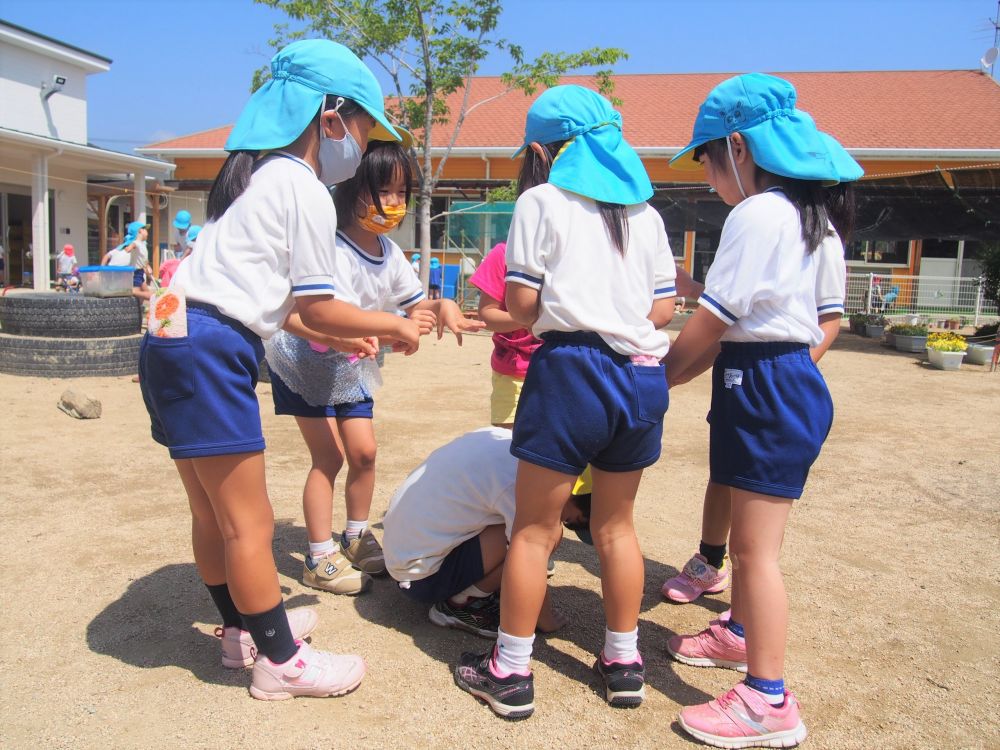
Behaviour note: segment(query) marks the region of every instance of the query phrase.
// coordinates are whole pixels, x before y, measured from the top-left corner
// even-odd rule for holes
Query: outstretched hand
[[[415,309],[409,315],[409,319],[418,325],[420,331],[420,335],[427,335],[434,329],[437,322],[437,317],[433,311],[426,309]]]
[[[484,321],[469,319],[463,315],[460,308],[454,301],[441,299],[439,307],[439,314],[437,324],[437,337],[440,341],[446,328],[455,335],[458,345],[462,346],[462,334],[483,330],[487,326]]]

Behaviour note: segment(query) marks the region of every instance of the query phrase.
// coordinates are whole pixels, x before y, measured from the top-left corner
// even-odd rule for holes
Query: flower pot
[[[875,325],[865,324],[865,335],[870,338],[881,338],[884,333],[885,327],[880,325]]]
[[[890,348],[896,347],[896,335],[890,331],[886,331],[884,335],[884,345]]]
[[[990,364],[993,350],[992,346],[976,344],[970,344],[967,353],[966,362],[971,364],[984,365]]]
[[[942,351],[935,349],[927,348],[928,362],[938,369],[952,371],[959,370],[963,359],[966,355],[965,351],[954,352]]]
[[[915,336],[895,335],[895,346],[897,350],[901,352],[918,353],[923,351],[926,347],[927,339],[927,335],[919,336]]]

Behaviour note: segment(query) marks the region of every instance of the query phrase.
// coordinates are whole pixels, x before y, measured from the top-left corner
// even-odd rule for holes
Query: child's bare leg
[[[504,563],[507,553],[507,545],[506,530],[503,524],[487,526],[479,535],[479,539],[484,573],[484,577],[472,585],[485,593],[493,593],[499,589],[503,572]]]
[[[376,445],[373,420],[354,416],[353,418],[338,418],[337,424],[348,465],[348,472],[345,490],[347,519],[351,521],[368,521],[373,497],[375,480]]]
[[[517,505],[511,541],[504,566],[501,591],[501,630],[508,635],[529,639],[534,633],[547,589],[547,560],[561,537],[561,513],[568,497],[575,477],[519,460],[515,490]]]
[[[202,580],[207,586],[214,586],[226,583],[226,568],[225,543],[209,498],[198,478],[191,459],[175,460],[175,464],[187,494],[192,516],[192,545],[197,569]]]
[[[709,481],[706,488],[703,505],[703,515],[701,535],[701,541],[710,545],[725,546],[729,536],[731,521],[731,510],[730,487]]]
[[[332,507],[335,478],[343,466],[344,456],[337,433],[336,423],[333,419],[296,417],[296,421],[310,453],[311,465],[303,491],[303,509],[309,542],[316,544],[324,543],[331,539],[332,527]]]
[[[603,598],[608,630],[622,633],[636,629],[641,603],[644,578],[644,562],[633,525],[634,500],[642,474],[642,470],[629,472],[606,472],[594,468],[590,527],[600,560]]]
[[[787,599],[778,560],[786,523],[792,504],[790,500],[732,488],[733,521],[731,539],[731,554],[738,573],[736,584],[741,623],[745,630],[749,674],[761,679],[776,680],[782,679],[787,627]]]

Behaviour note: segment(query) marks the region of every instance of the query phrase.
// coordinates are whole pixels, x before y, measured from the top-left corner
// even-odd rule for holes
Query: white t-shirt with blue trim
[[[797,209],[779,190],[773,190],[746,198],[731,211],[723,227],[718,250],[706,277],[705,289],[698,302],[729,326],[720,340],[736,342],[796,342],[817,346],[824,336],[818,324],[818,315],[843,311],[846,271],[842,242],[835,233],[827,237],[813,253],[807,253]]]
[[[656,330],[648,317],[654,300],[676,296],[676,269],[662,219],[656,210],[646,203],[627,206],[628,234],[626,251],[623,256],[612,244],[595,202],[547,183],[523,192],[515,206],[506,248],[507,283],[518,283],[540,291],[540,314],[531,331],[536,337],[548,331],[582,331],[598,333],[613,350],[625,355],[651,355],[661,358],[668,352],[669,338],[664,331]]]
[[[331,196],[309,165],[301,159],[279,152],[266,157],[256,164],[248,187],[233,203],[221,218],[205,224],[198,238],[198,249],[181,264],[171,281],[171,286],[182,287],[189,299],[215,305],[224,314],[242,323],[263,338],[268,338],[281,328],[294,305],[294,296],[334,295],[336,264],[336,213]]]
[[[382,256],[374,256],[363,250],[343,232],[338,231],[336,235],[337,255],[337,285],[339,298],[364,310],[393,312],[408,309],[425,298],[419,278],[401,248],[394,242],[383,235],[376,235],[382,248]]]

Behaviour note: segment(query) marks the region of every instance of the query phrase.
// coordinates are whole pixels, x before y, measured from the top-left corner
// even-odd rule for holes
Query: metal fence
[[[985,300],[982,277],[934,277],[848,273],[845,313],[880,313],[889,317],[897,315],[916,315],[930,319],[938,316],[957,317],[965,323],[976,325],[999,317],[997,302]]]

